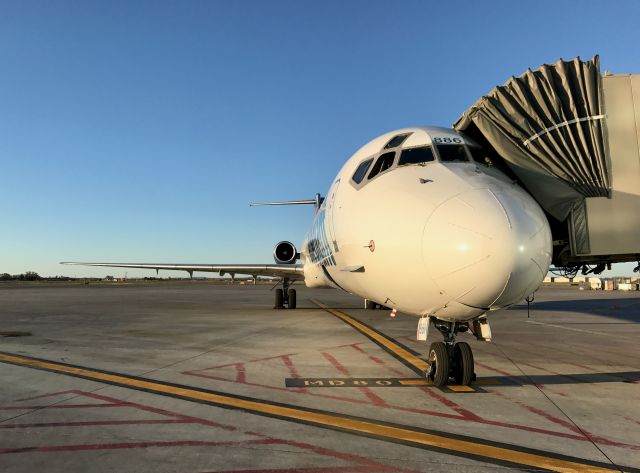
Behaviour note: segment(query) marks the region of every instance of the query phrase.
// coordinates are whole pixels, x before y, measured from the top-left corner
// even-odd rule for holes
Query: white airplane
[[[290,287],[292,282],[302,279],[307,287],[327,287],[338,288],[364,298],[368,309],[380,305],[420,317],[419,331],[425,341],[430,323],[442,333],[444,341],[431,344],[428,357],[430,367],[425,375],[440,387],[453,377],[458,384],[467,385],[475,378],[472,350],[466,342],[455,342],[456,333],[471,330],[478,339],[489,340],[491,336],[486,317],[489,312],[515,304],[538,289],[549,268],[552,255],[552,241],[550,227],[543,211],[530,195],[495,168],[472,161],[470,140],[451,129],[432,127],[415,127],[386,133],[362,147],[341,167],[324,200],[319,194],[312,200],[261,203],[252,205],[315,204],[315,219],[299,253],[292,243],[283,240],[274,247],[275,265],[222,265],[107,263],[62,263],[115,267],[194,271],[273,276],[281,278],[282,287],[275,291],[275,308],[296,308],[296,290]]]

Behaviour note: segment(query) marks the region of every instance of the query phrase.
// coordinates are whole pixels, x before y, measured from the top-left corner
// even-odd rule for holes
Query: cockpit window
[[[402,150],[398,165],[399,166],[414,164],[420,164],[433,161],[435,160],[433,153],[432,147],[417,147]]]
[[[469,161],[467,153],[464,145],[456,144],[448,144],[444,145],[437,145],[437,149],[439,157],[441,162],[467,162]]]
[[[392,167],[395,157],[396,152],[389,152],[383,154],[379,156],[371,171],[368,176],[368,179],[370,179]]]
[[[395,148],[401,145],[407,138],[407,137],[411,135],[411,133],[404,133],[406,134],[402,134],[394,136],[384,147],[384,149],[388,149]]]
[[[362,162],[358,167],[352,177],[352,179],[355,183],[360,184],[364,178],[370,166],[373,161],[373,158],[371,158],[367,160]]]

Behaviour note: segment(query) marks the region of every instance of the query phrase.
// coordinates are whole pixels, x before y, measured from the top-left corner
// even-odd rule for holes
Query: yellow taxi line
[[[411,365],[421,373],[426,372],[429,367],[428,363],[415,355],[385,336],[382,335],[348,315],[338,310],[332,309],[319,301],[311,298],[311,301],[326,311],[334,315],[368,336]]]

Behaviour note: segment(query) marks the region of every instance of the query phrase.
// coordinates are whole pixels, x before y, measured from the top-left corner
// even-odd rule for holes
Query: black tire
[[[365,301],[365,309],[368,310],[374,310],[376,305],[376,304],[374,301],[367,299]]]
[[[454,351],[454,355],[453,359],[454,363],[453,372],[456,383],[463,386],[468,386],[474,379],[474,360],[471,348],[467,342],[459,342],[455,344]]]
[[[288,289],[288,308],[291,309],[296,309],[296,290],[294,289]]]
[[[435,386],[441,387],[446,385],[449,378],[449,357],[447,347],[444,342],[435,342],[431,344],[429,352],[429,358],[430,366],[428,374],[428,378],[432,381]]]
[[[283,289],[276,289],[275,292],[275,309],[280,309],[284,308],[284,293]]]

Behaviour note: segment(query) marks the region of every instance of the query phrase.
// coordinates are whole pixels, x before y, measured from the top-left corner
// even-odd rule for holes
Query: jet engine
[[[291,242],[287,241],[281,241],[275,246],[273,254],[275,262],[279,264],[293,264],[300,256],[295,246]]]

